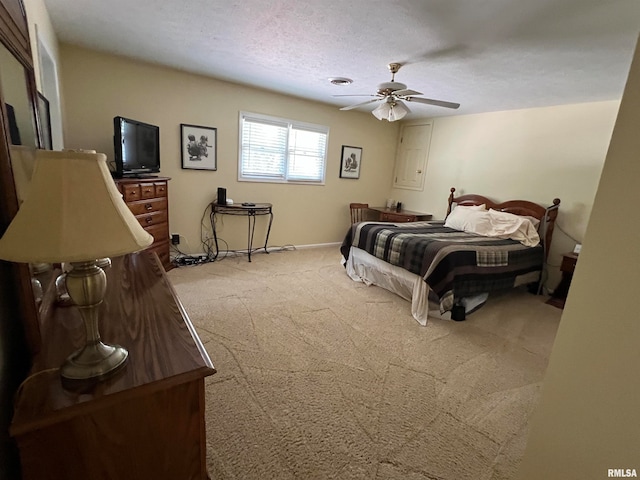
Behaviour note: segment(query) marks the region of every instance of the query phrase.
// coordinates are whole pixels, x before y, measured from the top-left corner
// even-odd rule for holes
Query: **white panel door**
[[[424,186],[424,178],[425,177],[432,126],[431,122],[426,124],[412,125],[404,125],[402,128],[397,151],[394,178],[394,187],[407,189],[422,190]]]

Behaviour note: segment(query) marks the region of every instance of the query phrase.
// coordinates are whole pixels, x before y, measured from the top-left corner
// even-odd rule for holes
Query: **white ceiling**
[[[337,108],[365,101],[364,97],[332,97],[338,94],[373,94],[378,84],[392,79],[386,65],[392,61],[404,64],[395,79],[429,98],[460,103],[458,111],[411,102],[412,118],[463,114],[616,99],[620,99],[640,27],[640,0],[226,0],[82,0],[44,0],[60,41],[143,60],[209,76],[333,104]],[[353,78],[351,86],[334,86],[327,79],[336,76]],[[377,104],[360,108],[370,112]]]

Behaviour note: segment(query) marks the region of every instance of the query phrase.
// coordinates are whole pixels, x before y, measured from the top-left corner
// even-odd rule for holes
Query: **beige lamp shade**
[[[19,203],[21,204],[28,194],[28,189],[31,182],[35,162],[36,148],[22,145],[10,145],[11,159],[11,166],[14,178],[14,182]]]
[[[0,258],[16,262],[33,263],[75,262],[122,255],[143,249],[153,243],[153,237],[145,231],[125,204],[109,172],[104,154],[37,150],[34,169],[27,196],[9,227],[0,241]]]

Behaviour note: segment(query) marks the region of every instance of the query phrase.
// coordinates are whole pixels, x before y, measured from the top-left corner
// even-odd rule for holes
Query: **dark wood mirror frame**
[[[34,68],[32,59],[27,21],[24,6],[21,0],[0,0],[0,41],[24,68],[26,85],[29,99],[29,106],[37,139],[38,145],[42,144],[39,126],[40,121],[38,117]],[[0,84],[0,124],[2,131],[0,138],[0,187],[2,191],[2,200],[0,204],[0,234],[4,232],[17,212],[19,207],[11,164],[10,141],[9,127],[2,89]],[[29,267],[25,264],[12,264],[13,282],[17,289],[17,296],[16,301],[22,321],[26,339],[31,356],[39,350],[40,342],[39,337],[38,314],[30,278]]]
[[[0,261],[0,458],[4,464],[0,468],[0,480],[6,480],[20,478],[20,467],[16,447],[9,435],[9,426],[12,418],[14,395],[27,374],[34,354],[40,350],[40,337],[39,318],[28,265]],[[37,146],[42,145],[36,99],[36,84],[25,9],[21,0],[0,0],[0,44],[24,67],[26,88]],[[0,236],[4,233],[17,211],[19,206],[11,163],[10,132],[4,94],[0,86]]]

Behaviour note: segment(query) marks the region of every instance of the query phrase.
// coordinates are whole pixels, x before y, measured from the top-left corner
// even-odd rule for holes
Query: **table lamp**
[[[101,379],[123,366],[128,358],[128,351],[121,346],[102,343],[98,327],[99,311],[107,286],[105,273],[96,263],[97,259],[118,256],[141,250],[153,243],[153,237],[145,231],[125,204],[109,172],[104,154],[67,151],[38,150],[28,194],[15,217],[0,240],[0,259],[28,263],[71,263],[73,267],[66,277],[66,285],[69,295],[80,311],[86,330],[86,339],[84,347],[68,356],[59,371],[63,379],[74,380]]]

